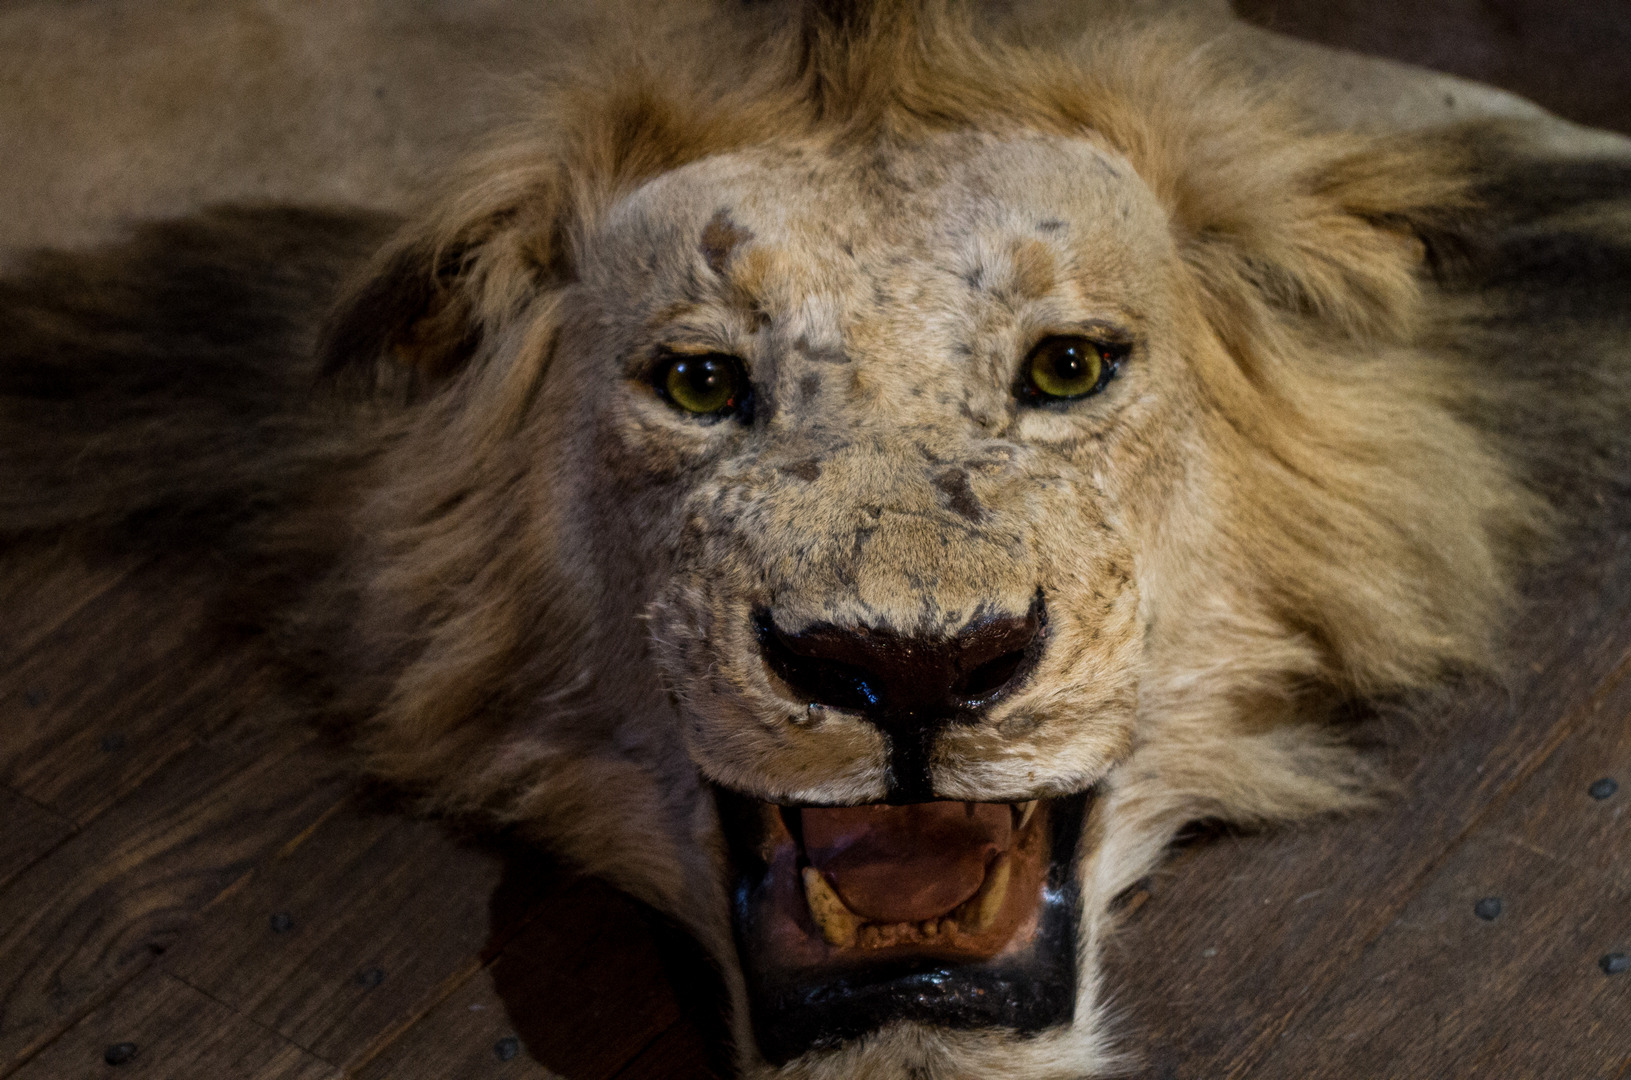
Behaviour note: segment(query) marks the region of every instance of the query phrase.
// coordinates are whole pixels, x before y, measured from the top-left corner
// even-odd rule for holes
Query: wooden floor
[[[717,1073],[717,999],[693,949],[638,906],[512,842],[414,819],[356,777],[344,753],[281,706],[266,660],[241,642],[211,648],[208,572],[31,550],[0,555],[0,1078],[147,1076],[186,1080],[498,1078],[559,1074],[578,1080],[705,1077]],[[1142,1078],[1631,1078],[1631,643],[1631,530],[1613,523],[1532,588],[1509,680],[1461,687],[1368,723],[1400,781],[1399,798],[1374,814],[1268,835],[1197,832],[1146,885],[1122,899],[1123,927],[1106,956],[1106,986]]]
[[[37,1079],[102,1075],[120,1057],[122,1074],[179,1078],[514,1077],[550,1070],[575,1078],[707,1076],[710,993],[694,985],[700,965],[687,945],[634,904],[503,838],[461,836],[445,824],[415,820],[357,780],[342,750],[281,709],[264,659],[238,645],[199,655],[211,635],[200,598],[213,584],[200,575],[157,566],[111,566],[58,552],[24,552],[0,564],[0,821],[0,1075]]]

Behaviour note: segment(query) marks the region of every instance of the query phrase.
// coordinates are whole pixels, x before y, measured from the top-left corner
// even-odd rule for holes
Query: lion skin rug
[[[0,296],[0,533],[212,560],[229,570],[220,606],[285,658],[292,701],[346,733],[369,770],[437,812],[513,829],[667,914],[701,943],[723,975],[735,1064],[744,1078],[1066,1078],[1123,1070],[1098,971],[1116,897],[1144,875],[1188,822],[1285,823],[1371,805],[1388,783],[1347,726],[1355,711],[1509,663],[1502,644],[1518,584],[1631,479],[1631,153],[1491,91],[1460,112],[1421,106],[1439,87],[1334,102],[1312,59],[1212,19],[1133,12],[1074,21],[921,0],[698,9],[628,41],[588,37],[418,209],[242,201],[139,226],[115,242],[18,258]]]

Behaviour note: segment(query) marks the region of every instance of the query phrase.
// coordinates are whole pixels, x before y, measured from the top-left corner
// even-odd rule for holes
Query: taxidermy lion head
[[[1358,805],[1369,791],[1361,763],[1321,721],[1335,701],[1413,686],[1487,657],[1519,550],[1544,530],[1544,513],[1488,438],[1463,416],[1469,369],[1422,347],[1421,229],[1464,203],[1457,152],[1415,141],[1306,134],[1289,111],[1214,69],[1193,41],[1133,35],[1045,51],[981,44],[957,14],[885,4],[755,36],[735,55],[645,63],[559,93],[542,128],[478,164],[469,183],[381,258],[328,339],[329,364],[409,386],[414,404],[375,470],[350,571],[366,747],[375,768],[450,805],[518,822],[686,924],[721,958],[734,998],[739,1060],[751,1076],[1078,1076],[1107,1064],[1093,972],[1109,899],[1141,875],[1180,824],[1199,817],[1265,822]]]
[[[543,125],[477,165],[466,185],[382,256],[327,340],[328,363],[400,386],[413,398],[373,471],[348,570],[364,744],[376,769],[451,806],[514,821],[682,921],[711,946],[728,975],[741,1065],[749,1075],[1068,1077],[1107,1065],[1094,971],[1109,899],[1141,875],[1177,827],[1195,817],[1274,821],[1360,804],[1370,788],[1361,763],[1321,721],[1335,701],[1409,687],[1487,658],[1519,550],[1543,532],[1545,514],[1492,442],[1464,417],[1469,368],[1422,346],[1422,230],[1465,202],[1457,152],[1419,142],[1305,133],[1289,110],[1215,71],[1193,41],[1133,35],[1046,51],[982,44],[956,13],[883,5],[754,35],[737,54],[645,63],[559,92]]]
[[[1096,974],[1112,898],[1148,871],[1177,828],[1197,818],[1274,822],[1362,805],[1376,781],[1330,719],[1335,707],[1489,664],[1521,561],[1553,528],[1511,411],[1541,399],[1542,362],[1455,326],[1428,262],[1474,203],[1467,139],[1314,133],[1287,100],[1232,74],[1225,53],[1178,33],[1105,33],[1045,48],[986,42],[958,10],[885,1],[871,7],[752,11],[632,62],[589,64],[383,251],[344,301],[321,348],[328,373],[369,395],[361,408],[299,429],[330,490],[304,506],[345,544],[292,623],[328,666],[372,768],[442,809],[512,824],[676,918],[710,949],[725,977],[739,1069],[756,1077],[1078,1077],[1114,1067]]]

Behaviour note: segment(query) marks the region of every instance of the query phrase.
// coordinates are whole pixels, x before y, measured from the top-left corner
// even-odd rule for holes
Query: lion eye
[[[1045,339],[1034,348],[1024,363],[1019,393],[1022,398],[1035,402],[1078,399],[1100,392],[1116,372],[1124,348],[1081,337],[1057,336]]]
[[[662,396],[679,409],[698,416],[722,417],[741,408],[747,394],[748,384],[739,361],[725,354],[675,355],[657,370],[656,384]]]

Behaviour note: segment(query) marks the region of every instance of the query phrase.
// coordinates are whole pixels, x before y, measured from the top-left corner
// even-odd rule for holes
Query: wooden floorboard
[[[290,851],[281,854],[230,900],[216,907],[165,960],[166,969],[242,1014],[334,1064],[350,1068],[370,1059],[383,1035],[408,1026],[481,968],[484,952],[503,945],[530,911],[492,912],[493,896],[504,875],[502,860],[493,852],[455,842],[441,825],[348,805]]]
[[[552,1071],[575,1080],[611,1078],[637,1054],[681,1018],[680,1009],[663,970],[654,937],[641,907],[598,882],[584,881],[526,926],[495,960],[487,974],[520,1038],[530,1053]]]
[[[1329,996],[1290,1032],[1252,1075],[1267,1078],[1352,1074],[1373,1062],[1408,1063],[1413,1075],[1436,1077],[1542,1077],[1562,1068],[1571,1076],[1614,1078],[1631,1065],[1631,971],[1616,971],[1610,957],[1631,955],[1631,845],[1626,841],[1624,803],[1613,776],[1631,762],[1631,678],[1613,681],[1586,709],[1583,724],[1462,842]]]
[[[204,908],[239,883],[274,849],[335,803],[343,775],[331,752],[317,750],[309,733],[286,727],[226,732],[180,756],[107,814],[23,873],[0,893],[0,1076],[15,1067],[99,1005],[177,941]]]
[[[554,1075],[529,1052],[486,970],[478,970],[458,986],[422,1018],[381,1049],[380,1053],[356,1074],[359,1080],[400,1080],[419,1076],[450,1080],[535,1080]]]
[[[593,1080],[657,1062],[673,1078],[709,1076],[708,1053],[674,998],[647,911],[601,884],[578,879],[530,849],[495,839],[472,840],[444,825],[415,819],[359,788],[344,758],[295,717],[264,717],[265,661],[253,651],[212,652],[205,587],[186,588],[162,568],[99,576],[70,558],[60,572],[36,561],[13,569],[28,580],[0,583],[28,619],[10,628],[17,651],[0,677],[8,710],[30,710],[0,734],[0,759],[51,806],[0,786],[7,827],[0,848],[0,1075],[73,1075],[106,1040],[139,1042],[143,1051],[119,1075],[221,1076],[216,1030],[242,1031],[270,1065],[258,1075],[469,1076],[562,1074]],[[152,754],[121,756],[135,741],[158,747]],[[210,1023],[192,1023],[199,1001]],[[125,737],[104,748],[109,729]]]
[[[81,599],[73,589],[74,611],[33,642],[0,678],[7,723],[0,732],[0,782],[80,824],[89,822],[202,736],[222,725],[251,698],[246,683],[258,673],[252,652],[210,652],[209,608],[214,590],[207,574],[192,571],[127,575]]]
[[[1615,1078],[1631,1064],[1631,975],[1604,967],[1606,956],[1631,954],[1631,857],[1616,774],[1631,760],[1631,681],[1621,669],[1574,717],[1575,725],[1539,767],[1489,809],[1356,964],[1251,1073],[1262,1078],[1357,1075],[1381,1062],[1400,1074],[1427,1077],[1513,1077],[1561,1075]]]
[[[129,574],[137,560],[90,556],[76,550],[48,545],[31,545],[0,553],[0,609],[6,616],[0,623],[0,655],[9,660],[1,675],[13,674],[19,661],[45,638]],[[35,708],[44,698],[43,687],[10,685],[0,693],[0,707],[9,710],[20,704]]]
[[[75,830],[71,821],[40,806],[7,788],[0,787],[0,821],[5,824],[0,830],[0,889],[56,847]]]
[[[559,1076],[582,1080],[689,1080],[709,1075],[710,1043],[683,1007],[691,990],[664,968],[660,937],[639,905],[518,849],[463,840],[447,829],[359,802],[344,759],[291,720],[271,729],[254,724],[265,662],[251,654],[211,654],[204,580],[59,549],[0,555],[0,1073],[28,1080],[101,1076],[261,1080],[441,1080]],[[1217,835],[1183,849],[1131,904],[1107,955],[1106,987],[1148,1078],[1631,1078],[1631,971],[1610,972],[1603,958],[1631,951],[1631,601],[1631,560],[1623,540],[1541,587],[1519,633],[1524,663],[1509,687],[1475,685],[1425,711],[1428,727],[1391,733],[1401,797],[1370,815],[1258,836]],[[1424,33],[1431,4],[1361,5],[1264,0],[1243,5],[1259,17],[1343,45],[1360,25],[1387,29],[1359,40],[1405,53],[1460,39],[1469,74],[1499,77],[1500,52],[1486,47],[1512,14],[1452,4],[1453,35]],[[1561,30],[1545,21],[1517,39],[1555,45]],[[1599,93],[1581,99],[1610,121],[1626,111]],[[105,1064],[110,1047],[134,1047],[122,1065]],[[1529,69],[1566,79],[1566,65],[1548,62]],[[1524,3],[1520,15],[1551,20],[1545,5]]]
[[[563,1076],[576,1080],[699,1080],[715,1074],[717,1039],[696,1016],[696,989],[665,963],[664,937],[639,905],[517,846],[472,840],[384,808],[359,794],[344,755],[318,741],[297,717],[262,717],[270,670],[253,651],[214,651],[208,575],[38,545],[0,555],[0,1078],[161,1077],[171,1080],[506,1080]],[[1425,723],[1388,732],[1400,797],[1370,814],[1257,836],[1213,835],[1184,847],[1131,901],[1106,957],[1106,988],[1146,1080],[1444,1078],[1631,1080],[1631,975],[1605,960],[1631,951],[1631,548],[1623,531],[1533,589],[1508,685],[1473,684],[1413,710]],[[1570,5],[1571,23],[1537,0],[1508,5],[1241,0],[1252,17],[1332,43],[1362,45],[1531,89],[1570,114],[1631,130],[1626,106],[1556,60],[1583,55],[1624,82],[1611,5]]]
[[[1485,834],[1462,844],[1319,1006],[1304,1017],[1249,1074],[1260,1080],[1299,1080],[1306,1077],[1405,1076],[1448,1080],[1533,1077],[1616,1078],[1631,1060],[1631,974],[1604,972],[1601,958],[1631,949],[1631,892],[1605,876],[1577,870],[1512,841]]]
[[[534,882],[508,885],[517,895],[530,893],[539,900],[521,931],[486,966],[467,980],[357,1073],[359,1080],[420,1076],[461,1080],[491,1077],[558,1075],[578,1080],[610,1080],[653,1051],[663,1054],[666,1080],[708,1080],[708,1050],[696,1029],[687,1023],[664,975],[656,942],[640,906],[593,881],[539,881],[534,871],[522,871]]]
[[[126,991],[79,1022],[14,1075],[17,1080],[65,1080],[83,1077],[144,1077],[167,1080],[341,1080],[340,1071],[156,968],[135,979]]]
[[[1585,724],[1568,738],[1491,819],[1489,828],[1561,863],[1617,879],[1622,886],[1631,888],[1631,688],[1631,678],[1591,705]]]

